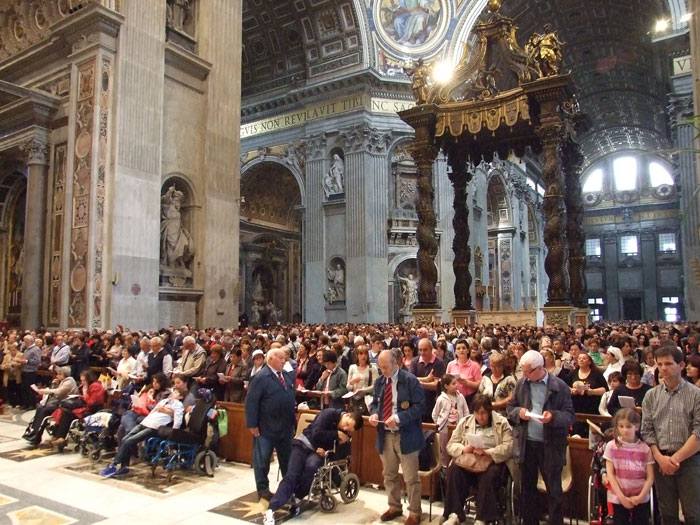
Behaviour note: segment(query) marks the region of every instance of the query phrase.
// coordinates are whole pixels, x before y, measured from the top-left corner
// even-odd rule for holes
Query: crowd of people
[[[0,334],[1,402],[27,411],[44,398],[37,414],[52,414],[60,421],[51,443],[61,446],[71,420],[104,408],[107,390],[133,388],[144,400],[125,414],[119,432],[121,446],[114,461],[102,472],[106,477],[126,473],[136,443],[152,435],[162,425],[181,426],[182,415],[200,387],[209,389],[217,400],[246,404],[246,423],[254,437],[254,472],[259,497],[274,501],[273,510],[308,491],[309,475],[320,463],[311,451],[326,451],[333,441],[343,441],[368,415],[367,423],[378,427],[377,447],[382,461],[390,508],[381,517],[385,522],[403,514],[397,473],[400,465],[409,502],[408,525],[421,522],[418,453],[426,446],[421,423],[436,423],[447,483],[443,521],[464,522],[464,499],[471,484],[478,486],[477,521],[486,522],[498,520],[493,490],[508,474],[519,481],[524,501],[533,501],[539,472],[547,485],[549,523],[562,523],[561,478],[569,435],[588,436],[588,425],[574,414],[613,416],[614,444],[606,457],[616,523],[646,523],[651,485],[655,485],[664,524],[677,523],[679,500],[687,523],[700,523],[700,502],[688,488],[700,485],[700,353],[698,327],[689,324],[617,322],[574,327],[458,326],[416,327],[412,325],[305,325],[196,330],[186,326],[153,332],[133,331],[119,326],[113,331],[8,331]],[[329,411],[319,428],[329,433],[293,439],[297,407]],[[274,500],[267,479],[273,449],[277,454],[282,473],[289,478],[283,495]],[[522,510],[524,524],[537,523],[539,508],[525,505]],[[83,398],[76,407],[55,403],[70,397]],[[615,461],[638,467],[637,471],[615,468]],[[39,428],[31,437],[35,445],[41,441]]]

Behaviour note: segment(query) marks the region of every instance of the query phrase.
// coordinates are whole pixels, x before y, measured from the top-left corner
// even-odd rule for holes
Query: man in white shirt
[[[65,366],[68,364],[70,357],[70,349],[68,345],[64,343],[63,333],[57,332],[55,339],[55,345],[52,350],[51,359],[51,363],[52,367],[58,367]]]
[[[181,393],[177,390],[173,390],[169,396],[159,401],[150,413],[126,435],[113,461],[99,473],[104,478],[128,474],[132,450],[135,445],[156,435],[160,427],[168,425],[172,422],[173,428],[177,429],[183,424],[184,408],[181,398]]]

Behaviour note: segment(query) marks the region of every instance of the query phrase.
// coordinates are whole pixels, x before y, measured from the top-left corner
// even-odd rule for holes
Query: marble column
[[[579,145],[568,139],[562,149],[563,160],[566,182],[566,196],[565,200],[567,216],[567,227],[566,231],[569,254],[568,268],[569,272],[571,299],[575,307],[582,308],[587,308],[587,290],[585,272],[586,267],[585,248],[585,237],[583,227],[583,202],[581,180],[581,170],[583,159]]]
[[[562,122],[557,110],[558,101],[555,99],[542,102],[541,124],[535,130],[542,145],[542,162],[543,166],[542,177],[545,185],[546,191],[543,201],[543,207],[545,224],[544,229],[544,242],[548,250],[545,260],[545,270],[549,278],[546,306],[570,306],[570,289],[568,263],[568,249],[566,235],[567,212],[564,202],[564,175],[559,151],[562,127]]]
[[[28,168],[27,201],[25,221],[22,307],[21,324],[24,329],[35,330],[41,325],[42,317],[42,301],[44,286],[44,268],[45,220],[49,215],[47,209],[48,165],[48,147],[46,143],[35,138],[21,145],[20,149],[25,153]]]
[[[467,169],[464,158],[451,160],[452,172],[449,176],[454,188],[454,199],[453,203],[454,213],[453,223],[454,233],[453,245],[454,257],[453,266],[455,277],[454,291],[455,297],[455,309],[460,311],[473,310],[472,299],[470,291],[472,277],[469,268],[471,260],[471,249],[469,245],[470,230],[468,221],[469,217],[469,209],[467,205],[467,185],[471,179],[472,175]]]

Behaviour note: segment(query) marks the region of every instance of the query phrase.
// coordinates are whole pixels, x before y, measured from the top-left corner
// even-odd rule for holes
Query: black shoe
[[[258,495],[260,499],[263,499],[269,502],[272,499],[273,495],[269,489],[263,489],[265,490],[260,490],[258,491]]]
[[[298,516],[300,514],[301,510],[300,506],[297,505],[293,503],[289,506],[289,516],[292,517]]]

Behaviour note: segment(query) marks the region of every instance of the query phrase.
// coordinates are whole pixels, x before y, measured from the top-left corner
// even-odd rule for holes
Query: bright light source
[[[669,27],[669,22],[667,19],[657,20],[655,27],[655,32],[660,33],[666,31]]]
[[[447,62],[437,62],[433,68],[433,77],[436,83],[440,84],[444,84],[450,81],[453,75],[454,69],[452,65]]]
[[[680,21],[683,23],[689,23],[692,17],[692,13],[686,13],[681,17]]]

